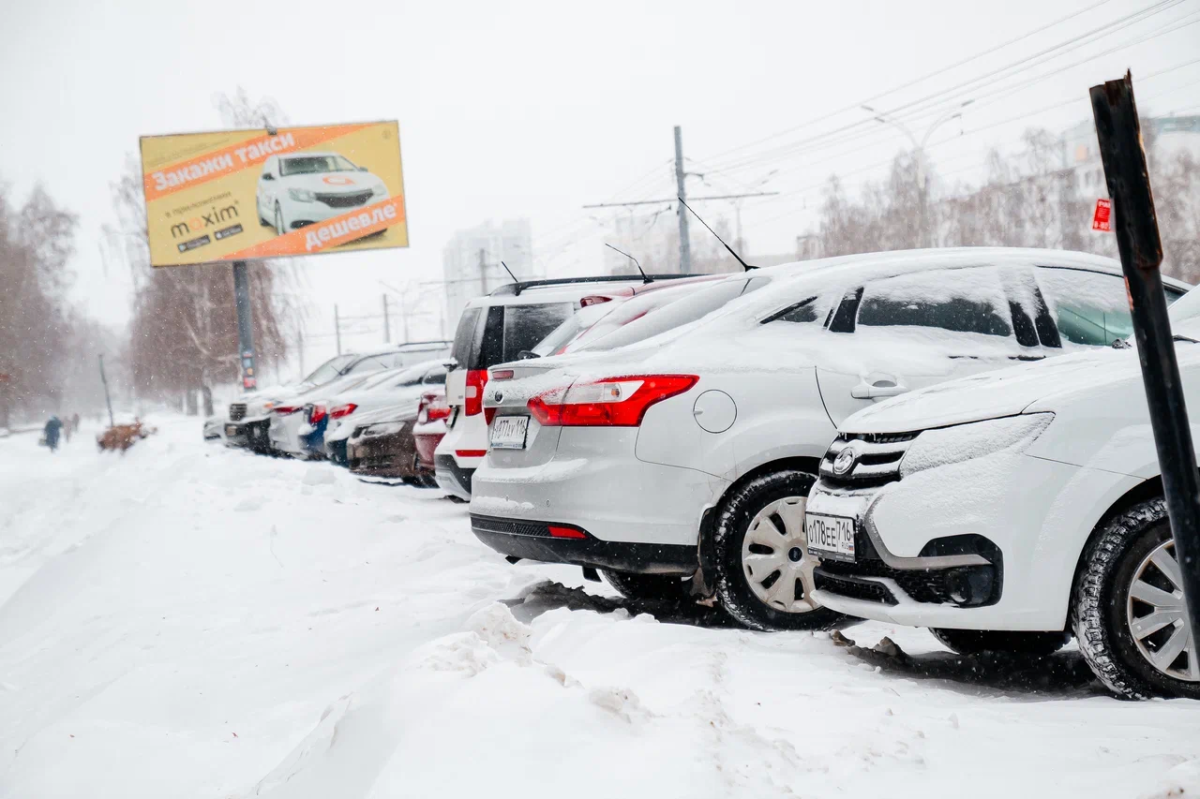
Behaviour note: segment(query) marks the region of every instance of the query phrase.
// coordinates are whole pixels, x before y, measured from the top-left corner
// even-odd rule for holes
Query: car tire
[[[283,217],[281,206],[276,202],[274,213],[274,227],[278,236],[282,236],[286,232],[286,223]]]
[[[625,573],[602,569],[601,573],[610,585],[625,598],[636,601],[667,601],[676,602],[691,601],[690,592],[691,582],[676,575],[665,575]]]
[[[818,605],[807,597],[812,588],[812,570],[816,563],[808,557],[803,532],[803,507],[815,479],[814,475],[794,468],[760,476],[737,488],[725,501],[719,513],[713,538],[713,548],[716,592],[726,612],[745,627],[761,631],[829,629],[844,623],[848,617]],[[792,587],[791,595],[779,594],[785,587],[772,591],[780,579],[788,579]],[[746,559],[755,556],[769,557],[761,565],[747,563]],[[771,539],[777,535],[783,536],[778,544]]]
[[[1090,667],[1103,684],[1119,697],[1137,699],[1158,696],[1200,698],[1200,651],[1188,632],[1179,572],[1164,499],[1158,498],[1137,504],[1101,524],[1084,551],[1073,592],[1072,621],[1080,649]],[[1137,637],[1139,622],[1151,629]],[[1145,622],[1153,615],[1157,620]]]
[[[1003,652],[1035,656],[1047,656],[1061,649],[1070,639],[1070,634],[1062,632],[987,631],[935,628],[929,630],[937,640],[953,652],[960,655],[974,655],[986,652]]]

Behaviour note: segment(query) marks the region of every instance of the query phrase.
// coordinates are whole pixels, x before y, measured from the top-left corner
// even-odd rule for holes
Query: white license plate
[[[493,420],[490,432],[490,445],[496,449],[525,449],[526,440],[529,416],[498,416]]]
[[[819,515],[807,513],[805,517],[806,536],[809,551],[818,558],[851,561],[855,560],[855,521],[849,518]]]

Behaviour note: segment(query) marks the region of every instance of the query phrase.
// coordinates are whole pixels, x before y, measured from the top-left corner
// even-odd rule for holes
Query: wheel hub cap
[[[804,524],[806,499],[802,497],[788,497],[776,501],[763,508],[751,521],[743,540],[742,555],[743,573],[752,592],[759,601],[775,610],[790,613],[804,613],[817,609],[819,605],[809,598],[813,589],[813,570],[816,562],[808,556]]]
[[[1168,540],[1147,555],[1136,569],[1129,588],[1127,603],[1127,616],[1130,632],[1141,655],[1158,671],[1172,678],[1189,682],[1200,681],[1200,654],[1196,648],[1183,597],[1181,569],[1175,556],[1174,541]]]

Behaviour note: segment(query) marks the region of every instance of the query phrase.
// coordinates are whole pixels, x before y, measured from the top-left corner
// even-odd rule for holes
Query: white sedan
[[[1062,646],[1073,632],[1089,665],[1108,689],[1125,696],[1167,695],[1200,698],[1200,657],[1183,602],[1181,573],[1169,527],[1137,350],[1121,341],[1117,346],[950,383],[865,410],[845,421],[821,466],[821,477],[807,503],[808,550],[822,560],[815,572],[818,601],[852,616],[928,628],[954,651],[1010,650],[1046,654]],[[1171,308],[1177,355],[1196,440],[1200,440],[1200,296],[1191,294]]]
[[[292,155],[272,156],[266,160],[257,185],[256,199],[259,222],[265,226],[273,226],[278,236],[301,227],[344,214],[356,208],[383,201],[389,197],[389,192],[383,180],[339,154],[330,152],[306,152]]]
[[[504,555],[600,568],[617,589],[633,597],[715,595],[736,620],[757,629],[813,628],[833,624],[841,617],[815,600],[803,526],[806,498],[839,422],[880,399],[966,375],[1108,344],[1128,333],[1128,314],[1120,266],[1107,258],[1053,251],[969,248],[864,255],[762,269],[717,281],[594,342],[592,351],[492,367],[482,401],[491,422],[491,447],[475,476],[471,507],[474,533]],[[1176,298],[1185,287],[1175,282],[1168,290]]]

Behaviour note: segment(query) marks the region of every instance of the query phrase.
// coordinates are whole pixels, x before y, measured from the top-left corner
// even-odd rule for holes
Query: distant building
[[[490,221],[470,229],[458,231],[445,246],[443,252],[443,270],[447,301],[447,317],[452,332],[465,304],[473,298],[490,292],[501,285],[512,282],[501,261],[521,280],[537,279],[545,276],[533,264],[531,225],[528,219],[505,220],[498,225]]]
[[[1063,133],[1063,169],[1074,170],[1076,177],[1076,188],[1081,198],[1107,197],[1107,190],[1098,148],[1098,142],[1093,120],[1080,123]],[[1153,143],[1154,152],[1149,155],[1168,156],[1181,150],[1189,150],[1200,158],[1200,115],[1156,117],[1144,120],[1143,138]]]

